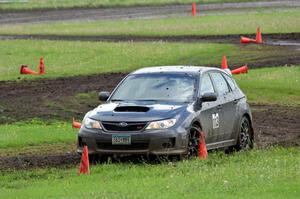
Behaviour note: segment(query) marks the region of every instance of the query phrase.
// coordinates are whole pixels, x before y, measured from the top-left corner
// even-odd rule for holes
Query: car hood
[[[188,105],[189,104],[179,103],[181,104],[176,103],[172,104],[168,103],[148,103],[150,102],[145,103],[141,102],[129,103],[122,102],[120,103],[116,103],[110,102],[112,103],[103,104],[91,111],[88,115],[90,118],[101,121],[116,121],[133,122],[137,122],[152,121],[173,118],[182,111],[185,111]]]

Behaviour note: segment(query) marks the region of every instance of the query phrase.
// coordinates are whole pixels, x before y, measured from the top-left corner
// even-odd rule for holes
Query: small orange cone
[[[40,75],[45,74],[45,69],[44,60],[42,56],[40,59],[39,69],[39,73]]]
[[[247,73],[248,71],[248,67],[249,66],[246,65],[242,66],[238,68],[231,71],[232,74],[238,74]]]
[[[240,43],[246,44],[251,43],[256,43],[256,40],[249,38],[241,36]]]
[[[208,154],[205,141],[205,136],[203,132],[200,132],[199,134],[200,138],[199,136],[198,152],[198,156],[200,160],[201,159],[203,160],[207,158]]]
[[[89,165],[88,147],[85,144],[84,146],[82,156],[79,170],[78,175],[83,174],[90,174]]]
[[[196,16],[196,3],[194,1],[192,4],[192,8],[191,13],[192,11],[192,16]]]
[[[222,63],[221,68],[224,69],[228,69],[228,64],[226,56],[224,55],[222,58]]]
[[[75,128],[81,128],[81,123],[76,121],[75,120],[73,116],[73,118],[72,127]]]
[[[262,34],[260,28],[260,27],[257,28],[256,39],[256,43],[258,44],[262,44],[263,43],[262,38]]]
[[[38,73],[32,70],[28,69],[28,66],[24,65],[22,65],[20,69],[20,74],[25,74],[38,75]]]

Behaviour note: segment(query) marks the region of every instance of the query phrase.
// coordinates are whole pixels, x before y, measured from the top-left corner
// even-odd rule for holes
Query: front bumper
[[[78,143],[77,152],[82,153],[84,144],[88,146],[89,154],[143,154],[148,155],[152,154],[159,155],[168,155],[187,154],[187,131],[184,129],[180,130],[176,129],[150,130],[146,130],[141,132],[107,132],[100,130],[87,129],[84,127],[82,127],[79,132],[78,137]],[[112,145],[112,134],[121,134],[123,133],[131,136],[131,145]]]

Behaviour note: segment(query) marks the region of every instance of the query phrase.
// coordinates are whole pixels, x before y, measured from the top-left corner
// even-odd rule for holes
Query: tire
[[[248,150],[253,148],[253,132],[250,121],[249,120],[247,117],[243,116],[241,121],[240,124],[238,138],[236,146],[234,147],[237,151],[244,150]]]
[[[188,140],[187,152],[187,156],[188,158],[197,157],[198,155],[198,150],[199,138],[199,134],[201,131],[201,129],[196,125],[192,125],[192,128],[191,126]]]

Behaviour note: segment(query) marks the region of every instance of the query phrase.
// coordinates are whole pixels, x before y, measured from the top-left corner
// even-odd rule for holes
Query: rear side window
[[[223,95],[229,92],[229,89],[227,83],[223,77],[221,73],[217,72],[213,72],[215,73],[211,73],[212,80],[213,80],[215,87],[219,95]]]
[[[201,95],[205,93],[215,92],[214,91],[213,85],[210,78],[208,74],[204,74],[202,77],[201,83],[200,87]]]
[[[231,89],[231,90],[235,90],[236,88],[236,86],[234,82],[231,77],[230,77],[227,75],[223,74],[223,75],[228,83]]]

